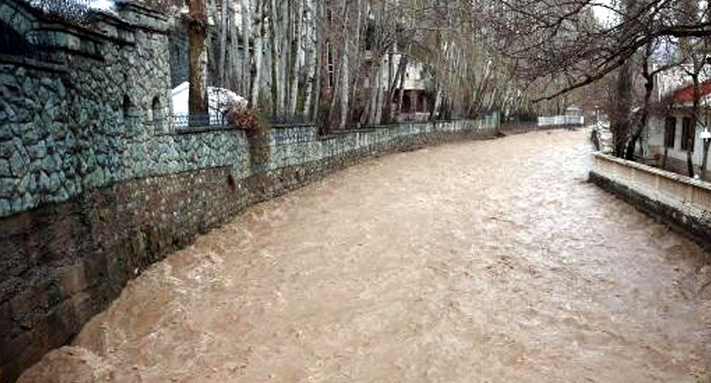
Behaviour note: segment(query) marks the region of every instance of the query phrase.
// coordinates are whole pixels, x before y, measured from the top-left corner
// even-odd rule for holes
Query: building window
[[[674,149],[676,126],[676,117],[667,117],[665,123],[665,136],[664,143],[665,147]]]
[[[686,151],[687,150],[693,152],[695,144],[695,129],[691,118],[685,117],[683,119],[682,132],[682,136],[681,149]]]
[[[421,94],[420,97],[419,105],[420,105],[421,112],[426,112],[428,111],[428,107],[427,98],[424,94]]]
[[[163,133],[163,115],[160,102],[159,97],[155,96],[153,100],[152,105],[152,114],[154,130],[155,133]]]
[[[334,87],[335,85],[335,70],[333,52],[332,46],[330,42],[328,42],[327,45],[327,69],[329,82],[328,86],[330,87]]]
[[[403,96],[402,109],[403,113],[410,113],[411,111],[411,100],[409,95],[405,95]]]

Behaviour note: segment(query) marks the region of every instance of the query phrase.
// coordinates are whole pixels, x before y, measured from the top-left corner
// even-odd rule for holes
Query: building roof
[[[675,91],[674,96],[674,101],[685,102],[692,102],[694,99],[694,85],[690,85]],[[711,80],[708,80],[700,84],[700,94],[701,98],[710,94],[711,94]]]

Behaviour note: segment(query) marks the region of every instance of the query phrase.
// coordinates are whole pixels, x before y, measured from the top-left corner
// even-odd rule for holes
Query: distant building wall
[[[667,158],[664,165],[665,144],[665,132],[666,128],[665,124],[666,118],[654,116],[650,118],[649,127],[645,133],[645,139],[642,146],[642,151],[645,161],[656,166],[660,166],[665,165],[666,169],[682,174],[688,174],[687,157],[687,150],[682,150],[683,120],[684,116],[690,119],[691,115],[689,111],[677,110],[673,110],[668,117],[674,117],[676,124],[674,135],[674,143],[666,151]],[[692,155],[692,162],[698,172],[703,160],[703,140],[700,138],[702,129],[699,125],[695,129],[695,134],[694,149]],[[705,113],[701,116],[702,121],[711,121],[709,113]],[[709,165],[711,164],[711,158],[709,158]],[[708,165],[706,169],[711,169]]]

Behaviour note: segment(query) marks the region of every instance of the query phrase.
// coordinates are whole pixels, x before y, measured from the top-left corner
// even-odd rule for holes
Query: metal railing
[[[584,117],[580,116],[560,115],[561,116],[556,116],[538,117],[538,126],[563,125],[584,125]]]
[[[265,117],[266,122],[272,126],[295,125],[299,125],[312,124],[313,122],[311,118],[302,114],[293,114],[295,115],[287,114],[277,115],[267,114]]]
[[[191,114],[181,114],[173,116],[173,124],[176,130],[188,130],[195,127],[205,127],[224,126],[229,124],[224,114],[220,113],[193,113]]]

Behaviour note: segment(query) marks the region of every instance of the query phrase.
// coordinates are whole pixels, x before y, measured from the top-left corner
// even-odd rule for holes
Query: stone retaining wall
[[[124,180],[152,173],[155,166],[176,168],[182,165],[171,163],[173,152],[162,152],[162,146],[172,138],[155,137],[170,130],[171,121],[168,39],[168,18],[136,4],[118,3],[116,13],[97,13],[92,16],[92,23],[78,24],[58,20],[30,7],[23,0],[3,0],[0,4],[0,29],[17,34],[15,43],[24,48],[10,55],[0,46],[0,218],[37,207],[45,203],[66,201],[93,188],[99,188]]]
[[[619,196],[646,213],[686,233],[704,247],[711,248],[711,184],[673,173],[638,163],[621,159],[596,152],[593,167],[590,173],[590,180],[599,186]]]
[[[157,135],[137,143],[129,139],[123,144],[114,146],[116,170],[94,186],[87,186],[59,201],[45,198],[44,189],[39,189],[31,196],[39,203],[0,217],[0,329],[0,370],[2,381],[11,381],[49,350],[69,342],[87,320],[105,308],[120,292],[126,282],[169,253],[190,243],[201,233],[224,223],[250,205],[279,195],[366,158],[450,141],[493,137],[496,130],[480,121],[454,121],[448,122],[407,124],[360,131],[353,131],[321,137],[313,125],[271,129],[264,138],[269,152],[266,158],[257,159],[250,157],[250,145],[255,145],[243,131],[227,128]],[[73,152],[72,163],[85,162],[85,152]]]
[[[132,3],[117,2],[115,13],[95,13],[88,24],[77,24],[48,17],[21,0],[1,0],[0,5],[0,29],[11,34],[22,50],[0,46],[0,382],[10,382],[49,350],[70,342],[87,320],[107,306],[130,280],[151,264],[193,241],[196,236],[229,220],[249,205],[274,197],[371,156],[457,140],[493,137],[493,121],[459,121],[405,124],[319,136],[315,127],[308,125],[274,128],[264,135],[252,135],[225,126],[174,133],[170,108],[169,21],[165,16]]]

